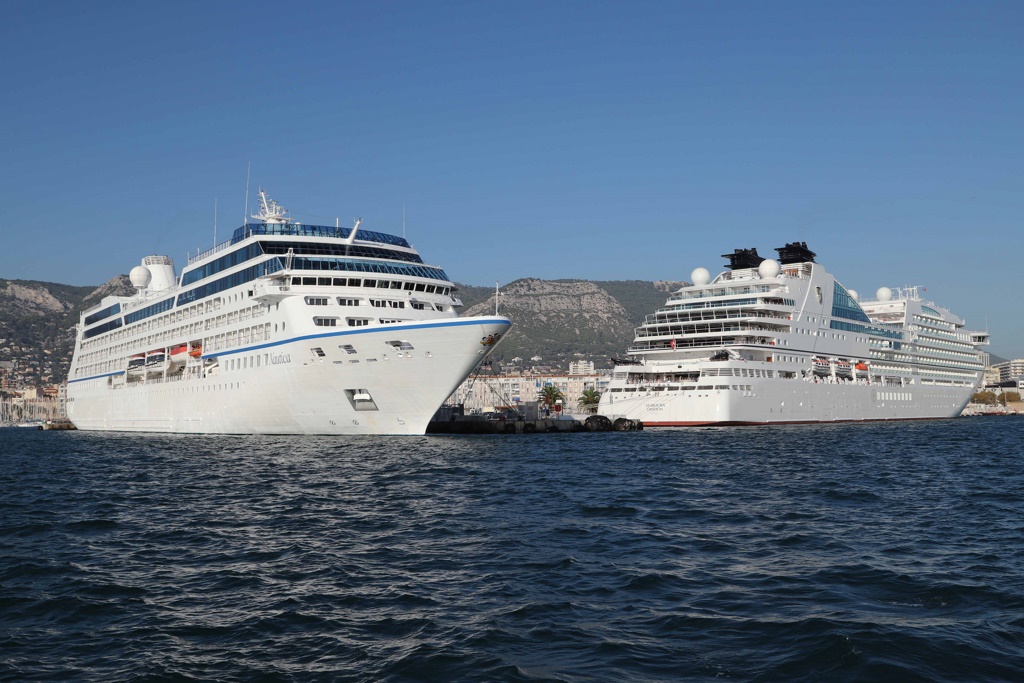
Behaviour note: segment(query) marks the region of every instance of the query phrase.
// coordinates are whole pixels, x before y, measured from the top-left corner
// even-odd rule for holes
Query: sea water
[[[919,422],[656,430],[628,433],[366,438],[146,435],[0,429],[0,681],[1021,681],[1024,669],[1024,418],[994,417]]]

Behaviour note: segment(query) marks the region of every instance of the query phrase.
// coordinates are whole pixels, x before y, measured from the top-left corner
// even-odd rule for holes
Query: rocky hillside
[[[633,330],[646,316],[664,304],[669,292],[682,286],[680,282],[545,280],[521,279],[501,287],[498,305],[500,313],[509,317],[516,326],[491,358],[506,366],[519,357],[521,365],[545,364],[565,368],[570,360],[593,360],[598,367],[609,367],[610,356],[622,356],[633,339]],[[491,289],[460,285],[459,293],[465,305],[462,315],[480,315],[495,311],[495,291]],[[539,356],[543,361],[532,361]]]
[[[130,294],[134,291],[126,276],[119,276],[98,288],[91,286],[79,287],[54,283],[0,279],[0,361],[12,361],[16,362],[15,384],[29,386],[59,383],[66,378],[74,345],[74,327],[82,310],[91,306],[109,294]]]

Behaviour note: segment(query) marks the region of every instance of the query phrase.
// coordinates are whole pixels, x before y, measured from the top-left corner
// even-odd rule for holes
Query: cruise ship
[[[79,430],[246,434],[423,434],[438,407],[493,349],[512,326],[508,318],[497,316],[459,317],[457,289],[443,269],[426,264],[404,237],[352,227],[308,225],[295,221],[261,189],[259,211],[227,240],[189,259],[179,276],[169,256],[147,256],[129,273],[136,295],[107,298],[81,315],[68,381],[67,414]]]
[[[820,265],[805,243],[791,243],[777,249],[778,259],[762,258],[753,247],[722,256],[730,261],[726,270],[713,279],[705,267],[691,272],[691,282],[672,294],[668,301],[635,330],[635,339],[625,359],[616,359],[611,382],[600,400],[599,413],[608,417],[641,420],[645,426],[734,425],[946,418],[959,415],[983,379],[982,347],[988,344],[988,333],[965,330],[965,320],[923,298],[923,287],[879,288],[874,300],[862,300]]]

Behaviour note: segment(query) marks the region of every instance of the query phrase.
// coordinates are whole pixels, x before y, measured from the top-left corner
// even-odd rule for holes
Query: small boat
[[[129,357],[128,368],[129,371],[135,371],[141,369],[146,363],[146,354],[136,354]]]
[[[831,374],[831,370],[829,361],[823,358],[815,357],[812,362],[814,374],[819,375],[827,375]]]
[[[851,366],[849,362],[844,360],[837,360],[835,364],[836,368],[836,374],[840,376],[847,377],[852,377],[852,370]]]
[[[193,358],[200,358],[202,355],[202,344],[194,344],[192,349],[189,353],[189,356]]]
[[[855,365],[855,369],[858,371],[868,371],[869,368],[867,364],[861,361],[858,361]]]
[[[152,351],[147,353],[145,361],[146,366],[150,366],[162,364],[166,361],[166,352],[162,349],[160,350]]]
[[[186,344],[182,344],[171,347],[169,355],[170,361],[174,363],[179,364],[186,362],[189,356],[188,345]]]

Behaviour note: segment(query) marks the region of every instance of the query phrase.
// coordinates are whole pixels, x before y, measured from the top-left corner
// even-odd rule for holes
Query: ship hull
[[[623,417],[642,421],[645,427],[673,426],[747,425],[850,422],[947,418],[959,416],[974,391],[971,387],[944,387],[939,385],[883,386],[856,384],[809,383],[798,380],[774,381],[709,389],[682,388],[658,391],[636,390],[633,396],[623,392],[607,393],[603,398],[598,412],[612,419]]]
[[[218,372],[166,381],[126,381],[122,372],[69,382],[68,416],[83,431],[113,431],[230,434],[334,434],[338,435],[423,434],[439,406],[494,348],[494,341],[508,330],[511,322],[501,317],[457,318],[318,334],[218,352]]]

